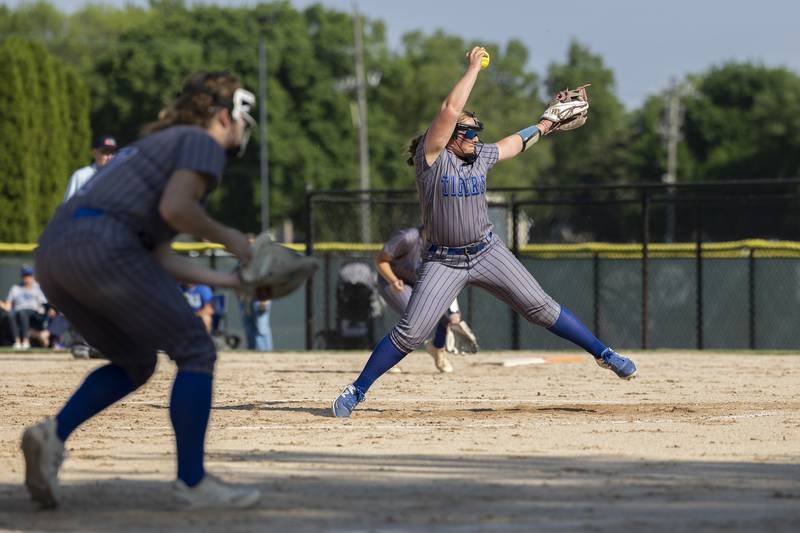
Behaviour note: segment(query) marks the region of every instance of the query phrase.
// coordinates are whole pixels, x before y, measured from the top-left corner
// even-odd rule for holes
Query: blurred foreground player
[[[60,207],[40,238],[35,265],[45,294],[66,316],[91,345],[99,349],[111,362],[92,371],[56,415],[26,429],[21,440],[26,463],[26,485],[33,499],[46,508],[59,504],[58,471],[64,455],[64,442],[79,425],[143,385],[156,370],[156,350],[165,350],[178,367],[172,390],[169,409],[177,446],[177,479],[173,485],[178,500],[192,507],[245,507],[256,503],[260,495],[256,489],[227,485],[204,471],[204,442],[211,404],[216,349],[201,320],[195,316],[177,286],[175,281],[238,288],[241,282],[238,274],[213,271],[171,252],[171,240],[179,231],[222,244],[245,264],[251,259],[251,246],[245,234],[212,220],[203,208],[207,195],[219,184],[227,155],[242,153],[254,123],[248,112],[256,100],[231,73],[220,72],[191,75],[174,102],[160,113],[158,122],[145,127],[146,136],[122,150],[67,202]]]

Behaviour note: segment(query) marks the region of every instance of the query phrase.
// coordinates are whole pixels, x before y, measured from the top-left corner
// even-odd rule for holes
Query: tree
[[[91,131],[89,121],[89,113],[90,109],[88,89],[74,68],[66,66],[60,72],[60,83],[63,88],[62,95],[68,104],[66,108],[66,118],[68,141],[68,169],[75,169],[85,165],[88,155],[91,137]]]
[[[66,181],[70,173],[70,160],[69,139],[74,133],[68,129],[68,120],[70,104],[67,91],[62,83],[64,67],[57,62],[41,45],[30,42],[29,46],[34,59],[34,69],[38,74],[38,93],[36,109],[32,114],[32,131],[37,140],[34,160],[37,165],[33,168],[38,175],[38,189],[34,192],[37,199],[37,218],[36,225],[40,230],[44,227],[61,201]]]
[[[686,100],[686,135],[688,146],[697,162],[696,179],[728,179],[797,177],[800,172],[800,77],[784,68],[772,68],[746,63],[727,63],[695,78],[696,95]]]
[[[88,145],[86,91],[73,73],[58,62],[41,45],[13,36],[0,43],[0,104],[0,143],[4,148],[0,157],[0,173],[3,177],[0,193],[0,239],[16,242],[34,242],[62,199],[65,182],[74,159],[71,150],[71,143],[82,143],[84,151]]]
[[[35,212],[31,201],[35,175],[34,168],[34,152],[31,144],[32,138],[30,134],[30,114],[36,103],[19,96],[27,94],[26,73],[32,70],[32,58],[25,42],[17,38],[10,38],[0,44],[0,145],[4,146],[0,153],[0,218],[0,240],[8,242],[32,242],[36,235],[34,226]]]

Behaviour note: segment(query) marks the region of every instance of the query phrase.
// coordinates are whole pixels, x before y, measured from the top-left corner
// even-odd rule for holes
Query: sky
[[[358,0],[358,9],[368,17],[385,21],[390,47],[399,47],[403,33],[414,30],[432,32],[439,28],[465,39],[503,46],[512,38],[524,42],[530,54],[530,67],[542,76],[550,63],[563,61],[570,41],[575,38],[601,56],[616,75],[618,97],[630,108],[639,106],[647,96],[664,90],[671,80],[729,61],[750,61],[772,66],[785,66],[800,74],[800,0],[573,0],[563,1],[515,0]],[[291,4],[301,9],[315,3],[346,11],[352,10],[352,0],[290,0]],[[71,12],[84,4],[84,0],[50,0],[61,9]],[[253,0],[219,0],[211,3],[226,5],[254,5]],[[109,0],[101,3],[124,5],[126,0]],[[6,5],[15,6],[21,0],[5,0]],[[147,5],[143,0],[127,0],[128,3]]]

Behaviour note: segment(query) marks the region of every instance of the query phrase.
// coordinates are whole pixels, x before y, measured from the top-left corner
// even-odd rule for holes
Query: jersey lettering
[[[453,176],[441,176],[441,192],[443,197],[467,197],[485,194],[486,190],[486,176],[457,177]]]

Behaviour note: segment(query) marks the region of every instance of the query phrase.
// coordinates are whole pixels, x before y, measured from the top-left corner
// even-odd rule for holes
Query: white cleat
[[[443,373],[450,373],[454,370],[446,355],[446,348],[435,348],[430,340],[425,346],[427,352],[433,357],[436,368]]]
[[[52,508],[58,506],[59,494],[58,472],[64,457],[64,444],[56,434],[56,422],[54,418],[47,418],[41,422],[25,429],[22,436],[21,448],[23,452],[26,466],[25,485],[32,499],[44,508]]]
[[[194,487],[189,487],[181,480],[176,480],[173,485],[176,499],[190,508],[199,509],[247,508],[253,506],[259,501],[261,494],[259,490],[252,488],[234,485],[223,482],[210,474],[206,474],[204,478]]]

